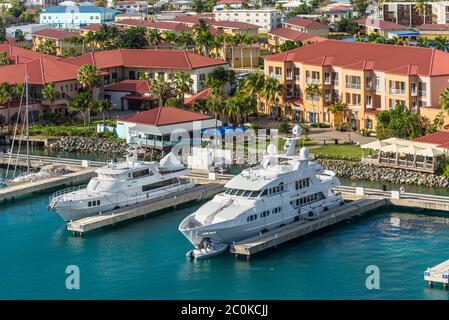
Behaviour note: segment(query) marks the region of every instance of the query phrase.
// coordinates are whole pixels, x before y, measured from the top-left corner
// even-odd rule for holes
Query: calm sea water
[[[108,228],[87,234],[85,238],[74,237],[66,231],[63,221],[53,212],[47,212],[48,194],[41,194],[10,204],[0,205],[0,299],[35,299],[39,298],[52,299],[255,299],[448,299],[449,293],[440,288],[428,289],[423,279],[423,270],[449,258],[449,217],[431,212],[399,210],[391,207],[376,211],[365,217],[292,243],[259,256],[250,261],[234,259],[232,255],[226,254],[207,261],[193,262],[187,261],[184,255],[191,248],[188,242],[177,230],[179,222],[198,207],[201,203],[194,203],[176,210],[169,210],[145,220],[130,222],[113,229]],[[68,265],[78,265],[81,275],[81,289],[72,291],[65,289],[65,270]],[[365,267],[376,264],[380,269],[380,290],[367,290],[365,286]]]

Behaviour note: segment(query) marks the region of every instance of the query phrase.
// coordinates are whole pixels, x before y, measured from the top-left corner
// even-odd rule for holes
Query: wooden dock
[[[45,165],[55,164],[58,165],[63,165],[67,167],[73,171],[77,171],[83,169],[83,160],[79,159],[60,158],[56,157],[40,156],[30,155],[30,161],[32,167],[41,167]],[[12,165],[27,166],[27,156],[22,154],[18,155],[16,154],[12,154],[11,159]],[[9,161],[9,154],[2,153],[0,156],[0,165],[6,165]],[[106,164],[105,162],[97,161],[88,161],[89,167],[100,167]]]
[[[118,209],[103,214],[99,214],[67,223],[67,230],[72,231],[76,235],[82,235],[87,232],[108,226],[115,226],[115,224],[131,219],[157,212],[158,211],[196,200],[208,198],[219,192],[223,191],[223,185],[218,183],[208,183],[210,184],[199,185],[194,188],[171,194],[161,199],[157,199]]]
[[[43,191],[57,187],[69,185],[78,184],[91,178],[96,175],[94,170],[96,169],[90,168],[83,170],[41,180],[23,183],[6,188],[0,189],[0,202],[5,202],[9,200],[14,200],[19,197],[34,193],[39,191]]]
[[[267,232],[257,236],[252,237],[236,243],[230,246],[230,252],[235,254],[237,257],[241,255],[247,257],[247,260],[251,256],[262,251],[276,247],[288,241],[307,235],[311,233],[363,214],[371,210],[376,209],[385,205],[385,199],[360,199],[331,210],[324,216],[314,220],[302,220]]]
[[[449,279],[449,260],[447,260],[431,268],[428,268],[424,273],[424,277],[425,281],[428,281],[430,287],[432,287],[434,282],[441,283],[442,283],[445,289],[448,289]]]

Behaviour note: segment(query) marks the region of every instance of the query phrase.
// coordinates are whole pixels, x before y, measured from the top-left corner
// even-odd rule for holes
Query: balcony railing
[[[360,83],[348,83],[350,82],[346,83],[346,88],[351,89],[360,89],[361,87]]]
[[[420,96],[427,96],[427,94],[426,90],[420,90],[419,93]]]
[[[300,75],[294,75],[295,80],[300,80]]]
[[[306,78],[306,83],[309,84],[320,84],[320,79],[314,78]]]
[[[275,74],[274,77],[275,78],[279,80],[280,80],[282,76],[280,75],[282,74]]]
[[[390,88],[390,94],[399,95],[405,95],[405,91],[404,89]]]

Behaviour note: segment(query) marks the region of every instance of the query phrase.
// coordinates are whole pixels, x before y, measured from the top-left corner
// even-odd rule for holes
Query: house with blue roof
[[[82,27],[91,24],[110,24],[115,21],[115,16],[120,13],[119,11],[93,5],[59,5],[59,6],[46,7],[40,15],[40,24],[50,26],[54,28],[71,29]]]

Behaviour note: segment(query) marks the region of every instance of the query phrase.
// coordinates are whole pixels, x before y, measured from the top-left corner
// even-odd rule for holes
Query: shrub
[[[279,128],[279,132],[284,134],[289,133],[291,132],[292,128],[291,124],[285,121],[284,121],[280,124]]]

